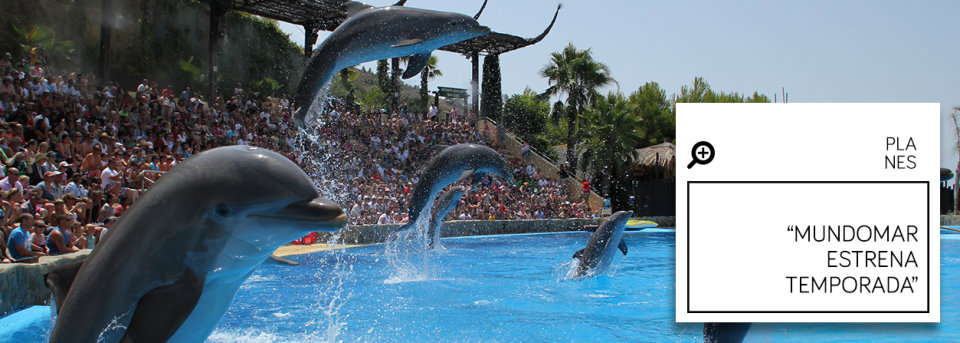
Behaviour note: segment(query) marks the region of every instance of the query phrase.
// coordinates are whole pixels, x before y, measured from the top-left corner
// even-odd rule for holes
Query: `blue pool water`
[[[393,259],[381,245],[292,257],[302,264],[298,267],[266,263],[242,286],[233,304],[209,339],[214,342],[289,342],[312,341],[442,342],[639,341],[701,341],[702,324],[674,324],[674,235],[671,231],[652,230],[625,234],[630,254],[620,260],[610,275],[579,281],[565,280],[573,252],[581,248],[589,238],[589,233],[568,233],[471,237],[442,240],[445,250],[412,258],[413,272],[392,267]],[[942,324],[755,324],[746,337],[747,342],[818,341],[960,341],[960,301],[957,294],[960,275],[960,237],[941,236]],[[33,308],[0,319],[0,341],[41,342],[50,323],[49,310]]]

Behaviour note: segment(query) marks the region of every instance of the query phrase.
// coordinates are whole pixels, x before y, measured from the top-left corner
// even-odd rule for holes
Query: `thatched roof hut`
[[[636,164],[637,167],[664,167],[667,169],[675,169],[675,145],[668,142],[663,143],[640,149],[637,149],[638,158]]]

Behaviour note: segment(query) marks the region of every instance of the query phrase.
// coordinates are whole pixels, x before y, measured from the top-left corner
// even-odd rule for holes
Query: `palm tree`
[[[567,165],[573,170],[577,165],[576,161],[577,129],[579,122],[578,118],[598,95],[597,89],[614,81],[610,74],[609,68],[604,64],[594,60],[589,49],[579,50],[571,43],[560,52],[551,53],[551,60],[540,72],[541,76],[548,78],[550,86],[542,96],[549,97],[555,95],[566,95],[566,107],[564,113],[567,120]]]
[[[425,114],[429,107],[428,80],[443,75],[441,70],[437,69],[437,64],[438,60],[435,56],[431,56],[423,70],[421,72],[421,79],[420,96],[423,110]]]
[[[644,140],[641,125],[642,120],[635,110],[634,106],[620,93],[611,93],[605,97],[598,96],[582,118],[585,129],[592,134],[585,137],[583,144],[579,150],[582,154],[581,167],[585,170],[592,170],[596,172],[595,177],[600,179],[606,191],[610,196],[612,211],[629,210],[629,196],[630,192],[628,174],[634,165],[637,158],[636,148]]]

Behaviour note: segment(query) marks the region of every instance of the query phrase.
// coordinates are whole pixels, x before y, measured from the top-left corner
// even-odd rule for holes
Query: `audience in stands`
[[[25,59],[15,63],[8,54],[0,58],[0,169],[0,240],[4,242],[2,262],[95,247],[112,218],[121,216],[138,197],[167,171],[196,153],[218,146],[240,144],[260,146],[283,154],[298,162],[313,177],[324,194],[340,201],[350,216],[350,224],[400,223],[406,220],[407,197],[418,180],[417,174],[430,158],[446,146],[461,143],[484,143],[479,134],[468,122],[421,120],[427,115],[404,111],[391,115],[383,113],[359,114],[334,104],[324,115],[316,137],[301,135],[291,123],[291,102],[284,97],[248,98],[238,86],[231,96],[207,101],[187,88],[177,94],[170,85],[162,89],[146,78],[134,90],[126,90],[112,82],[100,82],[92,75],[74,71],[54,74],[40,62],[32,65]],[[571,198],[559,181],[544,177],[532,166],[520,160],[509,159],[515,183],[486,175],[469,179],[466,193],[449,219],[524,219],[580,217],[594,215],[582,200]],[[293,146],[304,146],[297,155]]]

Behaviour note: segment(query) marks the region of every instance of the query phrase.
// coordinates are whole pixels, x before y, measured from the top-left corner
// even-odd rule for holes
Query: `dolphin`
[[[704,323],[703,343],[738,343],[742,342],[748,331],[752,323]]]
[[[427,235],[431,238],[430,246],[433,247],[438,244],[442,235],[441,230],[443,220],[452,209],[455,208],[459,200],[465,192],[465,188],[461,186],[456,186],[442,193],[437,199],[432,211],[432,217]]]
[[[299,127],[305,127],[307,116],[316,103],[320,91],[334,76],[337,72],[347,67],[374,60],[411,56],[402,78],[409,78],[419,73],[426,64],[433,50],[489,33],[490,29],[479,24],[474,18],[462,14],[396,6],[373,8],[364,8],[362,4],[350,4],[347,9],[353,14],[335,29],[319,46],[309,61],[298,85],[294,101],[295,121]]]
[[[429,208],[433,203],[439,192],[451,184],[463,180],[476,173],[491,173],[507,180],[512,180],[505,161],[499,153],[488,147],[476,144],[458,144],[446,148],[431,159],[421,173],[419,182],[412,189],[408,210],[409,215],[408,224],[400,229],[402,231],[412,227],[425,209]]]
[[[606,270],[612,262],[616,249],[619,249],[625,256],[627,253],[627,246],[622,238],[626,222],[629,220],[633,213],[632,211],[619,211],[611,215],[602,223],[598,227],[591,237],[586,247],[575,252],[573,257],[580,260],[572,277],[577,278],[600,274]]]
[[[345,226],[346,216],[338,205],[320,197],[311,179],[290,159],[269,150],[244,146],[228,146],[205,151],[188,159],[170,171],[147,191],[119,220],[109,236],[82,262],[63,266],[49,272],[46,282],[53,292],[59,315],[50,337],[50,342],[105,342],[204,341],[232,301],[240,285],[279,246],[313,231],[333,231]]]

